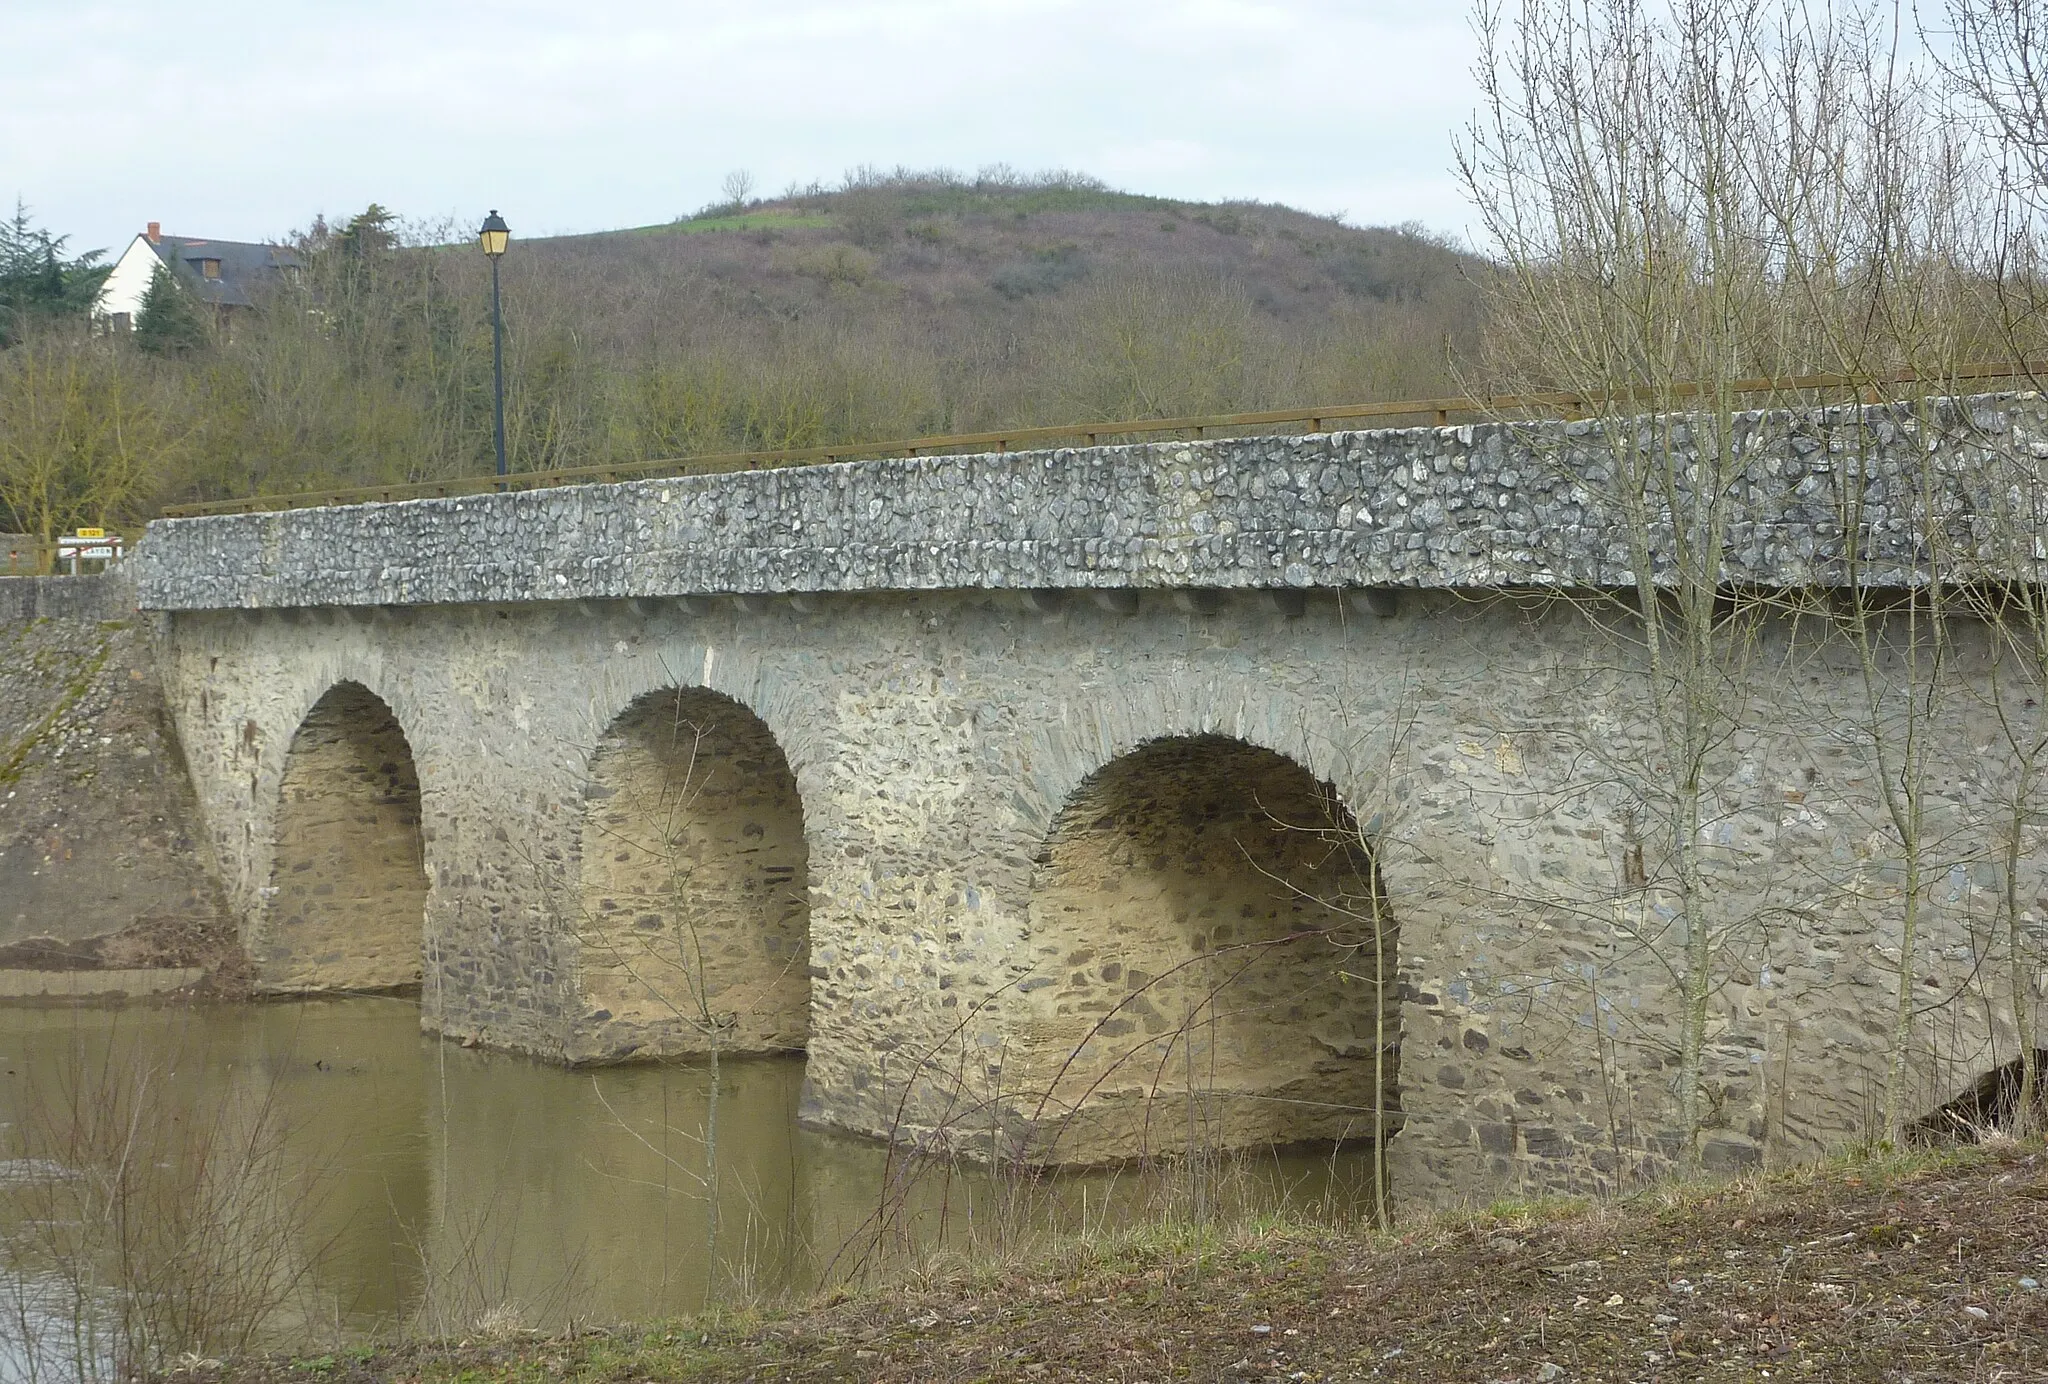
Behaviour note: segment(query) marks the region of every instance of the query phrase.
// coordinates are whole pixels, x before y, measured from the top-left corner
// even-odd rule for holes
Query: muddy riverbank
[[[383,1384],[528,1384],[533,1381],[931,1381],[1405,1380],[1423,1384],[1563,1384],[1567,1381],[2022,1381],[2048,1371],[2048,1161],[2036,1145],[1849,1161],[1716,1186],[1671,1187],[1601,1207],[1571,1202],[1506,1204],[1481,1214],[1432,1216],[1384,1235],[1273,1221],[1211,1231],[1142,1227],[1021,1263],[985,1262],[804,1308],[756,1310],[571,1335],[471,1334],[443,1341],[202,1365],[181,1376],[226,1384]]]

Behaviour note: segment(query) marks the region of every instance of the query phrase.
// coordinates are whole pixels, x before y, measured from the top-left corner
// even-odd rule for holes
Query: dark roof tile
[[[203,302],[224,306],[251,306],[258,293],[281,278],[283,271],[303,268],[303,259],[290,247],[205,238],[161,235],[154,248],[161,259],[178,271]],[[219,260],[218,278],[205,277],[203,262],[209,259]]]

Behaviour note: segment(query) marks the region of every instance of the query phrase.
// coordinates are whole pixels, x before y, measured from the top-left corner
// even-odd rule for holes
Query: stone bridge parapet
[[[1628,541],[1602,483],[1611,466],[1591,422],[1530,422],[887,460],[393,503],[157,522],[134,559],[143,606],[167,610],[510,602],[743,593],[1069,588],[1611,587],[1631,582]],[[1904,502],[1915,494],[1928,443],[1901,409],[1840,407],[1811,414],[1744,414],[1734,440],[1747,459],[1725,563],[1728,582],[1755,587],[1837,581],[1841,503],[1830,474],[1860,463],[1868,574],[1888,584],[1911,584],[1919,557]],[[1958,514],[1976,511],[1964,432],[1981,431],[2024,453],[2048,428],[2038,397],[2010,396],[1945,403],[1944,503]]]

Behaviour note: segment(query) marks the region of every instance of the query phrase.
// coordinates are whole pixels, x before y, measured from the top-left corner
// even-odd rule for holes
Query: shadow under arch
[[[580,888],[571,925],[577,936],[577,979],[596,1056],[613,1059],[714,1052],[800,1052],[808,1042],[810,1006],[808,856],[801,801],[793,772],[771,729],[732,697],[698,687],[668,687],[638,697],[608,727],[591,759],[580,841]]]
[[[1155,739],[1112,761],[1084,780],[1055,817],[1038,858],[1030,904],[1031,939],[1043,960],[1026,995],[1022,1049],[1004,1067],[1027,1123],[1030,1162],[1090,1165],[1165,1154],[1318,1143],[1383,1144],[1398,1130],[1397,929],[1365,837],[1334,790],[1289,757],[1239,740],[1206,734]]]
[[[273,993],[393,990],[420,984],[427,889],[419,781],[410,743],[387,703],[358,682],[342,680],[328,689],[309,710],[287,749],[274,828],[270,888],[247,948],[257,989]]]

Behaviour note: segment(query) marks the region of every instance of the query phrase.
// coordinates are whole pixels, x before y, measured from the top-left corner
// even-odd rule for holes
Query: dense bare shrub
[[[323,1250],[310,1236],[327,1176],[287,1155],[289,1131],[278,1098],[279,1071],[262,1063],[221,1078],[208,1064],[189,1023],[150,1033],[79,1034],[75,1052],[54,1074],[25,1073],[6,1134],[0,1206],[8,1232],[0,1238],[0,1341],[11,1365],[27,1379],[127,1379],[165,1368],[182,1355],[247,1352],[272,1331],[304,1322],[304,1291]]]
[[[190,453],[191,419],[170,368],[112,342],[90,341],[69,333],[45,331],[0,355],[0,510],[16,528],[44,542],[76,525],[117,521],[150,501],[164,476],[175,473]]]

